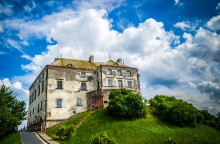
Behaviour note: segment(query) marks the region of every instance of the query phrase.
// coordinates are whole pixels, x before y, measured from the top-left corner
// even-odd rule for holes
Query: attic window
[[[118,62],[116,62],[112,65],[119,65]]]
[[[74,65],[70,64],[67,64],[68,67],[72,67]]]

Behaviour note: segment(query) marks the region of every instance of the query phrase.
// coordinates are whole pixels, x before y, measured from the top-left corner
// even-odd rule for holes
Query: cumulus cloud
[[[220,31],[220,15],[216,16],[212,18],[207,22],[207,26],[212,30],[218,31],[219,29]]]
[[[220,1],[216,7],[216,10],[219,10],[220,8]]]
[[[190,24],[186,22],[182,21],[184,22],[179,22],[174,25],[174,27],[179,28],[183,30],[186,30],[191,28]]]
[[[29,91],[25,89],[22,85],[22,83],[18,81],[12,82],[7,78],[2,78],[4,79],[0,79],[0,86],[5,85],[6,87],[10,87],[10,88],[13,92],[14,96],[16,96],[16,98],[20,101],[25,101],[27,104],[28,100]]]
[[[23,57],[30,60],[30,63],[22,65],[22,69],[33,72],[32,78],[34,78],[46,64],[51,63],[59,54],[66,58],[83,59],[87,59],[91,54],[95,56],[95,61],[106,61],[109,54],[111,54],[111,58],[115,60],[120,57],[124,60],[127,65],[133,66],[138,68],[141,76],[142,90],[142,94],[148,98],[158,94],[162,94],[173,95],[191,102],[201,108],[202,106],[208,108],[214,107],[220,110],[216,105],[214,99],[220,99],[214,92],[211,96],[211,86],[202,82],[220,83],[216,79],[220,73],[219,57],[220,53],[220,35],[204,28],[200,28],[195,31],[195,35],[184,33],[182,37],[186,40],[181,44],[178,37],[171,31],[166,31],[162,22],[159,22],[154,19],[150,18],[136,26],[131,26],[125,29],[121,32],[112,29],[111,21],[108,18],[108,11],[101,9],[90,9],[88,10],[81,10],[77,12],[70,10],[66,10],[46,16],[39,20],[27,22],[20,20],[21,24],[15,24],[15,21],[6,22],[9,27],[13,27],[19,31],[20,38],[27,39],[32,36],[46,37],[48,41],[56,41],[56,44],[48,45],[46,50],[40,54],[30,57],[23,55]],[[186,24],[182,27],[179,23],[179,27],[188,29],[191,27]],[[17,77],[18,80],[24,77]],[[33,27],[29,28],[32,24]]]

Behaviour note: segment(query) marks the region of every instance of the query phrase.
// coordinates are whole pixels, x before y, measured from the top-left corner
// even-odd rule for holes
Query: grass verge
[[[14,132],[16,133],[12,133],[7,136],[7,137],[2,140],[0,140],[0,144],[22,144],[21,139],[21,137],[20,132]]]

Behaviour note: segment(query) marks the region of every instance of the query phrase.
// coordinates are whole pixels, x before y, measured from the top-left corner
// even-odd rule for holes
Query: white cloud
[[[0,4],[0,14],[4,14],[8,16],[12,15],[13,12],[12,9],[13,6],[8,4],[4,1],[4,2]]]
[[[216,10],[219,10],[220,8],[220,1],[216,7]]]
[[[1,24],[0,25],[0,33],[4,32],[4,30]]]
[[[125,1],[126,0],[116,0],[118,1],[112,0],[105,1],[95,0],[89,0],[83,1],[85,0],[81,0],[77,1],[73,1],[73,4],[76,5],[78,10],[81,11],[89,9],[105,9],[109,11],[111,11],[116,8],[122,5]]]
[[[190,24],[186,22],[182,21],[184,22],[179,22],[174,25],[174,27],[179,28],[183,30],[186,30],[191,28]]]
[[[17,81],[13,82],[8,79],[9,78],[3,78],[5,79],[0,79],[0,86],[5,85],[6,87],[10,87],[10,88],[13,92],[14,96],[16,96],[16,98],[20,101],[25,101],[27,104],[28,99],[29,91],[24,88],[23,87],[21,82]]]
[[[212,30],[218,31],[219,29],[220,31],[220,15],[216,16],[212,18],[207,22],[207,26]]]
[[[180,0],[174,0],[176,6],[177,5],[180,3]]]
[[[46,50],[40,54],[34,56],[33,58],[24,56],[23,57],[30,60],[30,64],[22,65],[22,69],[31,71],[36,75],[46,64],[51,63],[59,54],[66,58],[87,59],[92,53],[95,57],[95,61],[103,61],[107,60],[108,54],[111,54],[112,59],[116,59],[120,57],[125,60],[125,64],[136,67],[138,68],[141,76],[142,88],[142,95],[148,95],[162,94],[173,95],[185,99],[199,106],[204,105],[205,101],[207,103],[206,107],[216,106],[213,102],[209,101],[210,96],[208,92],[204,93],[201,90],[208,86],[204,85],[200,90],[198,84],[204,81],[214,81],[219,72],[218,55],[220,44],[220,35],[202,28],[195,31],[195,35],[184,33],[183,36],[186,42],[179,44],[179,37],[175,35],[172,31],[166,31],[162,22],[158,22],[151,18],[136,26],[132,26],[123,30],[123,32],[119,32],[112,29],[111,22],[107,17],[107,10],[99,10],[91,9],[86,11],[75,12],[71,10],[67,10],[43,17],[41,20],[28,22],[22,21],[20,25],[11,24],[11,26],[19,29],[21,38],[27,38],[36,35],[40,37],[44,35],[48,41],[54,40],[58,43],[54,45],[48,45]],[[33,30],[29,29],[28,25],[33,25]],[[176,45],[176,47],[171,47],[172,43]],[[189,26],[185,26],[181,28],[189,28]],[[150,93],[150,89],[155,92]]]

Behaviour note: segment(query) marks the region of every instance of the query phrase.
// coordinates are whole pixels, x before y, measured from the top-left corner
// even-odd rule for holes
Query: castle
[[[107,106],[109,101],[108,96],[111,90],[116,89],[124,88],[129,89],[135,92],[140,93],[140,83],[139,76],[137,68],[130,67],[125,65],[120,58],[117,61],[109,60],[106,62],[94,62],[94,57],[90,56],[88,61],[62,58],[56,58],[54,62],[45,66],[39,74],[32,84],[29,89],[30,93],[28,111],[27,129],[31,131],[49,128],[50,127],[67,119],[72,116],[85,111],[95,109],[103,108]]]

